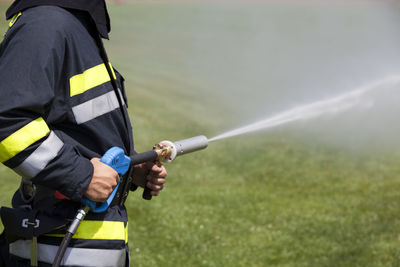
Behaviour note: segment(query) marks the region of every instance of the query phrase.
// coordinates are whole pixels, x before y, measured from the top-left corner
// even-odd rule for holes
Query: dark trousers
[[[4,231],[0,236],[0,267],[16,267],[20,266],[17,262],[10,257],[9,251],[9,247],[5,240],[4,233]]]

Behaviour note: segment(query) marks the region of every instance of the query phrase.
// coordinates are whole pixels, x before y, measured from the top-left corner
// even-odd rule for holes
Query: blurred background
[[[379,87],[370,95],[367,107],[355,107],[344,112],[289,124],[276,128],[211,143],[208,149],[182,157],[167,166],[169,173],[167,186],[160,196],[150,201],[141,200],[141,192],[132,193],[127,203],[130,219],[129,232],[132,266],[400,266],[400,252],[400,84]],[[119,1],[108,1],[112,25],[110,40],[106,44],[111,63],[124,75],[137,152],[148,151],[155,142],[168,139],[173,141],[201,134],[212,137],[228,130],[264,119],[297,106],[333,97],[393,76],[400,76],[400,3],[396,1],[293,0],[277,1]],[[1,205],[9,206],[11,195],[18,185],[19,177],[2,166],[0,170]],[[7,25],[2,11],[2,28],[4,33]],[[4,12],[9,1],[0,4]]]

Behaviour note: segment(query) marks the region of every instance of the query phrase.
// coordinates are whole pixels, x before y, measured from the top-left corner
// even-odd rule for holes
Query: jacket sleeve
[[[74,145],[64,141],[61,134],[57,134],[46,121],[47,114],[55,95],[55,90],[62,68],[65,45],[56,29],[56,25],[44,27],[47,21],[39,20],[36,24],[26,20],[22,17],[8,30],[0,48],[0,161],[26,179],[31,179],[34,183],[48,187],[59,191],[73,200],[79,201],[90,182],[93,172],[93,167],[89,160],[81,155]]]

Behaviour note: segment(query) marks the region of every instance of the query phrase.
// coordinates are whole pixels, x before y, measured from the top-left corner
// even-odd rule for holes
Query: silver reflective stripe
[[[53,131],[51,131],[50,134],[46,140],[42,142],[40,146],[29,156],[17,167],[13,170],[25,178],[29,179],[35,177],[38,173],[44,169],[51,160],[55,158],[63,146],[64,143],[61,141]]]
[[[99,267],[124,267],[126,260],[126,250],[124,249],[117,250],[109,249],[100,249],[78,248],[72,248],[68,247],[61,265],[72,266]],[[39,243],[37,247],[38,251],[38,260],[41,262],[52,264],[58,249],[58,246],[43,244]],[[10,254],[26,259],[30,259],[30,240],[19,240],[10,244]]]
[[[73,107],[72,110],[77,124],[81,124],[96,118],[107,113],[119,108],[119,103],[114,91],[110,91],[110,92]],[[125,104],[123,100],[122,95],[121,97],[123,104]],[[120,90],[119,92],[120,96],[121,94]]]

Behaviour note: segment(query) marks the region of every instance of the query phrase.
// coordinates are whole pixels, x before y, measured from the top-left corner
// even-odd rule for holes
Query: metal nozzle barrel
[[[170,148],[170,152],[169,157],[164,160],[164,162],[170,162],[172,161],[178,156],[197,151],[203,149],[207,148],[208,144],[208,140],[207,137],[203,136],[198,136],[190,138],[181,140],[174,142],[169,141],[165,140],[160,143],[167,146]]]
[[[177,156],[183,155],[189,153],[203,149],[207,148],[208,144],[208,138],[202,135],[178,141],[174,142],[174,144],[177,150]]]

